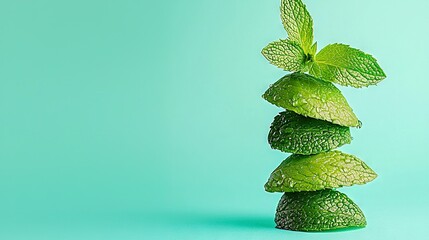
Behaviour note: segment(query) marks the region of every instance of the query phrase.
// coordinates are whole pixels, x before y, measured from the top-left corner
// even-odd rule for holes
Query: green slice
[[[313,21],[310,15],[305,6],[301,0],[282,0],[280,9],[281,11],[281,17],[283,25],[287,33],[289,38],[293,41],[299,43],[303,49],[305,53],[310,53],[310,50],[313,43]]]
[[[324,80],[340,84],[340,85],[356,87],[357,88],[366,87],[370,85],[374,85],[386,78],[386,76],[374,57],[359,50],[344,44],[331,44],[322,49],[315,57],[315,61],[310,68],[310,74],[311,74]]]
[[[290,193],[285,193],[282,197],[278,205],[275,220],[278,228],[299,231],[321,231],[352,227],[362,227],[366,226],[366,220],[364,215],[360,208],[350,199],[344,194],[334,190],[322,190],[322,191]]]
[[[298,43],[288,40],[280,40],[271,43],[266,46],[262,51],[263,56],[272,64],[284,70],[292,72],[301,71],[306,67],[306,56],[304,51]]]
[[[268,141],[273,149],[277,149],[286,152],[306,155],[315,154],[328,151],[349,143],[350,143],[352,139],[349,127],[342,126],[325,121],[311,118],[299,115],[291,111],[284,111],[275,117],[273,122],[271,125],[268,137]]]
[[[339,151],[331,151],[308,156],[295,154],[290,156],[281,163],[272,173],[265,186],[265,190],[269,192],[290,192],[313,191],[348,186],[365,184],[375,179],[378,175],[361,160],[352,155],[343,153]]]
[[[339,89],[335,87],[332,83],[327,82],[306,74],[300,73],[294,73],[285,76],[270,86],[270,88],[263,94],[263,98],[275,105],[302,115],[331,122],[340,125],[350,127],[360,127],[361,124]]]

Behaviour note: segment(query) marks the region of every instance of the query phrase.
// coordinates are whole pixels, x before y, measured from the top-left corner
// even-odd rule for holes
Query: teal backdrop
[[[366,239],[423,239],[427,237],[429,202],[428,158],[429,80],[427,76],[429,31],[429,2],[425,0],[396,1],[388,0],[304,0],[315,22],[315,36],[320,48],[330,43],[346,43],[374,55],[389,77],[378,85],[362,89],[340,88],[363,123],[363,129],[352,129],[353,143],[340,149],[361,158],[380,175],[376,180],[366,185],[340,189],[362,207],[369,223],[365,229],[319,233],[302,233],[274,229],[273,217],[280,194],[265,193],[263,186],[270,173],[287,155],[269,148],[266,138],[271,120],[281,110],[264,101],[261,96],[268,86],[286,73],[269,64],[259,52],[271,41],[286,37],[279,16],[279,1],[247,0],[186,0],[178,1],[120,0],[64,0],[12,1],[0,0],[0,239],[80,239],[290,239],[305,240]]]

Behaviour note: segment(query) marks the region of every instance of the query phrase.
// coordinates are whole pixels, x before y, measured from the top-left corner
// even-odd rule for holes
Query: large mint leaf
[[[311,118],[299,115],[291,111],[285,111],[278,114],[271,125],[268,140],[272,148],[287,152],[306,155],[315,154],[328,151],[349,143],[350,143],[352,139],[349,127],[342,126],[325,121]]]
[[[366,226],[366,220],[364,215],[360,208],[349,198],[343,193],[333,190],[322,190],[322,191],[291,193],[285,193],[282,197],[278,205],[275,218],[276,226],[278,228],[299,231],[321,231],[352,227],[362,227]]]
[[[284,27],[288,34],[289,39],[300,44],[303,49],[305,53],[310,53],[310,50],[313,43],[313,21],[310,15],[305,6],[301,0],[282,0],[280,10],[281,8],[281,17]]]
[[[281,40],[270,43],[262,50],[262,53],[267,60],[272,64],[287,71],[294,72],[303,70],[305,68],[306,56],[304,51],[298,43],[287,40]]]
[[[343,44],[331,44],[322,49],[315,57],[315,61],[310,68],[310,74],[311,74],[324,80],[337,83],[341,85],[354,87],[358,88],[376,84],[387,77],[377,62],[372,56],[361,51]]]
[[[275,105],[302,115],[331,122],[339,125],[351,127],[360,127],[360,122],[359,121],[339,89],[335,87],[332,83],[327,82],[306,74],[300,73],[294,73],[285,76],[270,86],[270,88],[263,94],[263,98]]]
[[[373,180],[377,177],[377,174],[361,160],[352,155],[343,153],[339,151],[330,151],[308,156],[302,155],[292,155],[285,160],[274,170],[265,186],[265,190],[269,192],[289,192],[312,191],[347,186],[351,186],[357,184],[364,184]]]

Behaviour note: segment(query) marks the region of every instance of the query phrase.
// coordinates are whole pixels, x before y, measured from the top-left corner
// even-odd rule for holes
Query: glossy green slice
[[[299,231],[321,231],[352,227],[362,227],[366,226],[366,220],[364,215],[360,208],[350,199],[344,194],[334,190],[324,190],[320,191],[291,193],[285,193],[282,197],[278,205],[275,220],[277,228]]]
[[[291,192],[312,191],[349,186],[368,183],[376,178],[377,174],[361,160],[352,155],[343,153],[339,151],[331,151],[308,156],[295,154],[290,156],[279,165],[272,173],[269,179],[265,185],[265,190],[269,192]]]
[[[275,83],[263,94],[263,98],[275,105],[302,115],[331,122],[340,125],[350,127],[360,127],[361,124],[339,89],[335,87],[332,83],[324,81],[309,75],[301,73],[293,73],[283,77]]]
[[[291,111],[284,111],[275,117],[273,122],[271,125],[268,137],[268,141],[273,149],[277,149],[286,152],[306,155],[315,154],[328,151],[349,143],[350,143],[352,139],[349,127],[342,126],[325,121],[311,118],[299,115]]]

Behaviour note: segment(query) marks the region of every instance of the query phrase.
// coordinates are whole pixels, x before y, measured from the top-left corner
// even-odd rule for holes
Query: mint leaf
[[[376,178],[377,174],[361,160],[352,155],[343,153],[339,151],[331,151],[308,156],[295,154],[290,156],[279,165],[273,172],[265,185],[266,192],[289,192],[312,191],[349,186],[368,183]]]
[[[331,122],[340,125],[348,127],[360,127],[361,124],[339,89],[335,87],[332,83],[324,81],[309,75],[301,73],[294,73],[285,76],[270,86],[270,88],[263,94],[263,98],[275,105],[294,112],[298,114],[314,118]]]
[[[298,231],[320,231],[337,229],[351,227],[362,227],[366,226],[366,220],[364,215],[360,208],[346,195],[340,192],[333,190],[322,190],[322,191],[290,193],[285,193],[278,204],[275,219],[276,227],[282,229],[288,229]]]
[[[306,155],[315,154],[331,150],[351,142],[352,139],[349,128],[328,122],[299,115],[291,111],[285,111],[278,114],[271,125],[268,137],[268,141],[273,149],[277,149],[286,152]]]
[[[262,50],[262,53],[267,60],[272,64],[287,71],[293,72],[302,70],[305,68],[306,56],[303,50],[298,43],[287,40],[281,40],[270,43]]]
[[[284,27],[288,34],[289,39],[300,44],[303,49],[305,53],[309,53],[311,46],[313,42],[313,21],[310,15],[305,6],[301,0],[282,0],[280,10],[281,8],[281,17]]]
[[[372,56],[361,51],[343,44],[331,44],[322,49],[315,57],[315,61],[310,68],[310,74],[323,79],[324,80],[337,83],[341,85],[359,88],[377,84],[377,83],[387,77],[377,62]]]

